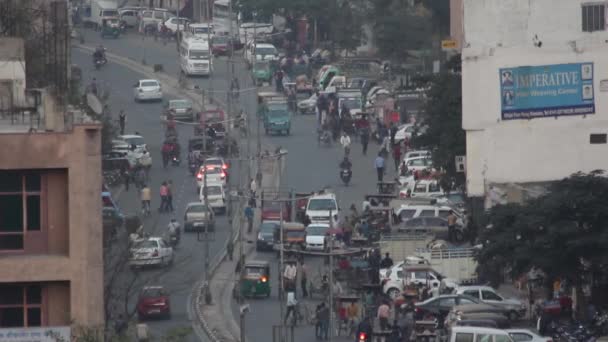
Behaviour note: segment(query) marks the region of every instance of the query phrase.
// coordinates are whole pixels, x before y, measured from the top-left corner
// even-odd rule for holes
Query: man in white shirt
[[[341,137],[340,139],[340,143],[344,149],[345,156],[348,156],[350,150],[351,140],[349,136],[344,132],[343,132]]]
[[[288,318],[289,318],[291,314],[296,315],[295,309],[296,310],[297,301],[295,297],[295,293],[293,292],[288,292],[287,295],[287,300],[286,307],[287,309],[286,314],[284,320],[284,324],[287,324]],[[298,317],[293,317],[296,318]]]
[[[295,265],[293,264],[287,264],[285,268],[284,274],[285,282],[285,289],[290,290],[295,290],[295,284],[297,273],[297,269]]]

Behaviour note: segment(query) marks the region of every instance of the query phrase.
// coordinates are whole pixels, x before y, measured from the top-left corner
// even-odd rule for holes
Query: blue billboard
[[[570,64],[563,64],[536,66],[525,66],[499,69],[499,73],[501,97],[501,114],[503,120],[526,119],[572,115],[583,115],[595,113],[593,78],[594,68],[593,63],[574,63]]]

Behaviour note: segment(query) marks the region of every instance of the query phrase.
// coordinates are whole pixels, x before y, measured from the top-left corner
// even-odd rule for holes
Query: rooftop
[[[0,38],[0,61],[24,61],[24,43],[23,39],[19,38],[9,37]]]

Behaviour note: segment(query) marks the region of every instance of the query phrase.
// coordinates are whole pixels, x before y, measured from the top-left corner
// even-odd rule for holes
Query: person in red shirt
[[[394,159],[395,172],[397,172],[399,171],[399,167],[401,156],[401,145],[398,143],[397,143],[393,145],[392,150],[393,159]]]
[[[163,212],[168,210],[168,200],[169,190],[166,182],[163,182],[161,186],[159,191],[161,199],[160,203],[159,212]]]

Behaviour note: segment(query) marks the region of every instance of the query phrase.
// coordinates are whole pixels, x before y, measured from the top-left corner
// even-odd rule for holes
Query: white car
[[[524,302],[514,298],[510,299],[504,297],[499,294],[490,286],[462,286],[455,289],[455,294],[464,294],[479,299],[484,302],[490,304],[502,307],[509,311],[509,317],[512,321],[522,317],[526,314],[527,308]]]
[[[221,167],[213,166],[201,166],[196,176],[197,182],[197,193],[199,193],[201,187],[203,187],[205,182],[205,173],[207,180],[207,185],[212,184],[219,184],[225,187],[226,183],[226,173]]]
[[[437,198],[445,196],[445,192],[441,188],[437,180],[424,179],[410,183],[405,188],[401,189],[399,195],[402,199],[410,197],[410,198],[431,199]]]
[[[316,111],[317,95],[314,93],[307,99],[302,100],[297,103],[298,111],[301,114],[309,114],[316,113]]]
[[[393,267],[390,271],[386,272],[383,284],[383,292],[394,299],[400,296],[405,287],[406,284],[429,285],[432,287],[436,286],[441,287],[443,281],[443,286],[451,288],[457,288],[457,283],[455,280],[444,277],[429,266],[424,264],[419,266],[412,266],[407,272],[401,267]]]
[[[427,150],[414,150],[412,151],[408,151],[408,152],[404,154],[403,159],[405,161],[409,161],[407,160],[415,158],[420,157],[426,157],[430,158],[431,156],[431,152]]]
[[[515,342],[550,342],[553,340],[548,337],[543,337],[537,334],[525,329],[505,329],[505,330],[513,340]]]
[[[226,213],[226,198],[223,186],[218,183],[207,183],[207,194],[208,206],[217,212]],[[200,189],[199,197],[201,202],[206,205],[205,199],[204,192],[204,185]]]
[[[314,195],[310,197],[307,204],[305,213],[310,219],[312,223],[329,223],[333,216],[340,217],[340,213],[335,194],[325,192]]]
[[[174,33],[178,31],[178,25],[179,27],[179,31],[183,31],[190,21],[188,18],[183,18],[173,17],[169,19],[164,23],[168,30]],[[161,31],[162,23],[158,23],[158,29],[159,33]]]
[[[244,50],[244,56],[248,64],[251,65],[258,61],[271,61],[278,60],[278,51],[274,45],[270,44],[261,43],[255,44],[253,42],[249,42]]]
[[[406,165],[409,171],[420,171],[428,169],[430,169],[433,167],[432,163],[432,159],[429,157],[415,157],[417,158],[412,158],[407,161],[406,160]]]
[[[162,101],[163,96],[161,84],[158,80],[150,79],[145,79],[143,80],[139,80],[134,86],[134,98],[135,102],[143,101],[148,100],[155,100]]]
[[[203,166],[212,167],[210,166],[216,167],[220,167],[224,170],[228,170],[229,166],[222,157],[211,157],[210,158],[206,158],[203,163]]]
[[[306,227],[306,242],[305,249],[311,251],[325,251],[327,247],[327,238],[326,234],[330,227],[329,224],[323,223],[312,223]]]
[[[149,237],[149,238],[136,242],[130,250],[131,255],[130,260],[130,265],[133,267],[138,267],[154,265],[159,266],[167,266],[172,264],[174,259],[173,249],[160,237]]]
[[[118,139],[126,142],[129,147],[129,150],[134,144],[135,146],[137,151],[147,151],[147,144],[146,144],[144,139],[142,136],[133,134],[128,134],[130,135],[120,135],[119,134]]]
[[[404,124],[399,127],[395,135],[395,141],[397,142],[402,141],[406,139],[411,140],[412,136],[416,129],[416,126],[412,124]]]

